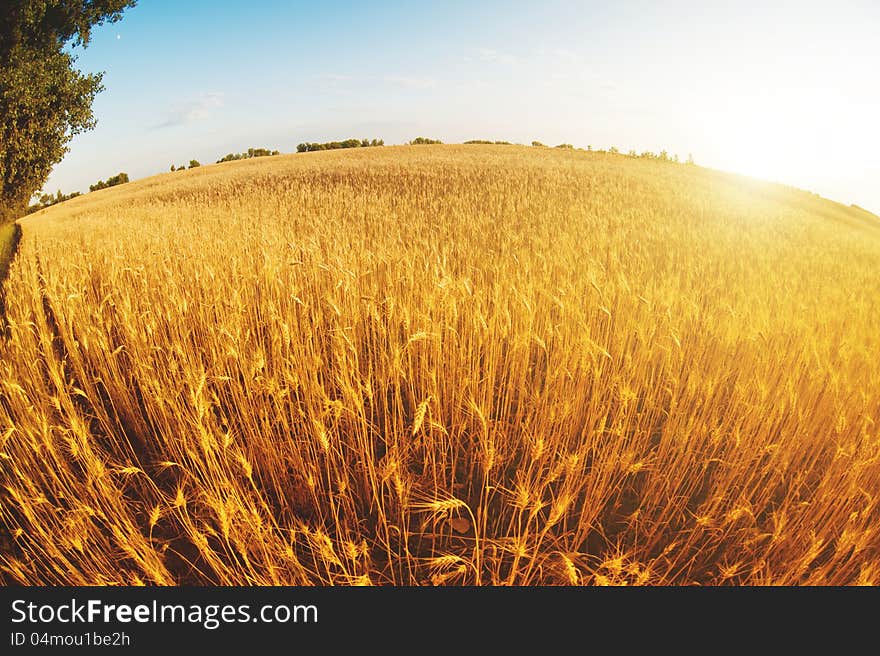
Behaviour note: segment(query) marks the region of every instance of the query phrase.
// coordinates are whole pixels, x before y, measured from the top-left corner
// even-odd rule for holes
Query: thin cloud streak
[[[220,108],[224,105],[224,94],[219,92],[211,92],[203,94],[197,98],[184,101],[174,106],[165,120],[153,127],[153,129],[160,129],[191,124],[209,119],[212,115],[212,110]]]

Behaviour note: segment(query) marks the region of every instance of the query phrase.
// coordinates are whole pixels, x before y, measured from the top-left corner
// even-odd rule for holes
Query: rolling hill
[[[7,326],[0,345],[0,519],[6,531],[0,564],[8,581],[32,584],[514,584],[880,584],[880,222],[874,216],[794,189],[693,166],[562,149],[471,145],[387,147],[292,155],[218,164],[155,177],[88,194],[22,219],[22,243],[5,285]]]

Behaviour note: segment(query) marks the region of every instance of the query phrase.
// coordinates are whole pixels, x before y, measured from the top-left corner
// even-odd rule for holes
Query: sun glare
[[[785,97],[732,99],[717,116],[712,117],[709,133],[714,135],[713,141],[717,151],[717,167],[756,177],[782,181],[809,174],[816,169],[816,158],[823,156],[817,146],[817,124],[825,111],[815,106],[806,109],[795,95]]]

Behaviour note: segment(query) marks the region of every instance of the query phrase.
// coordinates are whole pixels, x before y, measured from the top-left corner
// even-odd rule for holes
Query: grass
[[[880,584],[880,278],[880,230],[873,218],[807,193],[690,166],[559,149],[469,145],[408,147],[324,152],[210,166],[140,181],[54,207],[23,221],[24,237],[8,286],[8,338],[0,343],[0,517],[11,538],[0,560],[8,581],[32,584],[514,584]]]

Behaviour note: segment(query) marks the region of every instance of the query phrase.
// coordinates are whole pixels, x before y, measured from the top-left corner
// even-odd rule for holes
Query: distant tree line
[[[644,151],[639,153],[635,150],[629,150],[625,155],[629,157],[644,159],[651,159],[666,162],[679,163],[679,156],[676,154],[671,155],[665,150],[661,150],[659,154],[651,151]],[[621,154],[619,148],[612,146],[606,150],[602,149],[594,150],[592,145],[588,145],[586,149],[578,148],[575,150],[585,150],[588,152],[594,152],[602,154]],[[554,148],[567,149],[575,149],[573,144],[563,143],[556,146]],[[548,147],[540,141],[532,141],[531,145],[534,147]],[[692,166],[695,163],[690,153],[684,163]],[[487,142],[465,142],[468,143],[489,143]]]
[[[107,179],[106,181],[100,180],[89,187],[90,191],[95,191],[130,182],[128,174],[124,172],[120,172],[120,173]]]
[[[467,144],[474,144],[497,145],[513,145],[510,141],[501,141],[495,140],[497,141],[487,140],[469,140],[462,143]]]
[[[27,209],[27,213],[29,214],[51,206],[71,199],[80,196],[81,192],[73,192],[70,194],[63,194],[59,189],[55,195],[49,194],[44,194],[40,195],[37,202],[30,205]]]
[[[36,202],[31,204],[26,210],[28,214],[44,209],[51,206],[77,197],[83,195],[77,191],[69,194],[65,194],[59,189],[55,194],[41,194]],[[124,172],[120,173],[105,180],[100,180],[89,187],[90,191],[94,191],[115,186],[129,182],[129,178],[128,174]]]
[[[297,144],[297,153],[328,150],[367,147],[375,147],[384,146],[384,140],[380,139],[356,139],[353,138],[342,141],[336,141],[320,143],[308,142]]]
[[[442,144],[442,141],[423,137],[419,136],[409,142],[409,145],[427,145]]]
[[[217,161],[217,163],[247,159],[258,157],[271,156],[279,155],[281,153],[277,150],[271,150],[263,148],[248,148],[247,152],[239,153],[229,153]]]
[[[198,160],[192,159],[189,163],[189,169],[196,168],[202,165]],[[177,171],[181,171],[186,170],[187,167],[184,165],[177,167],[172,163],[170,167],[171,172]],[[227,160],[220,160],[223,161],[229,161]]]
[[[680,163],[679,156],[676,154],[671,155],[665,150],[661,150],[659,154],[651,151],[644,151],[637,154],[635,150],[631,150],[626,154],[630,157],[645,159],[651,159],[659,161],[676,163]],[[689,154],[684,164],[693,165],[694,161],[692,155]]]

